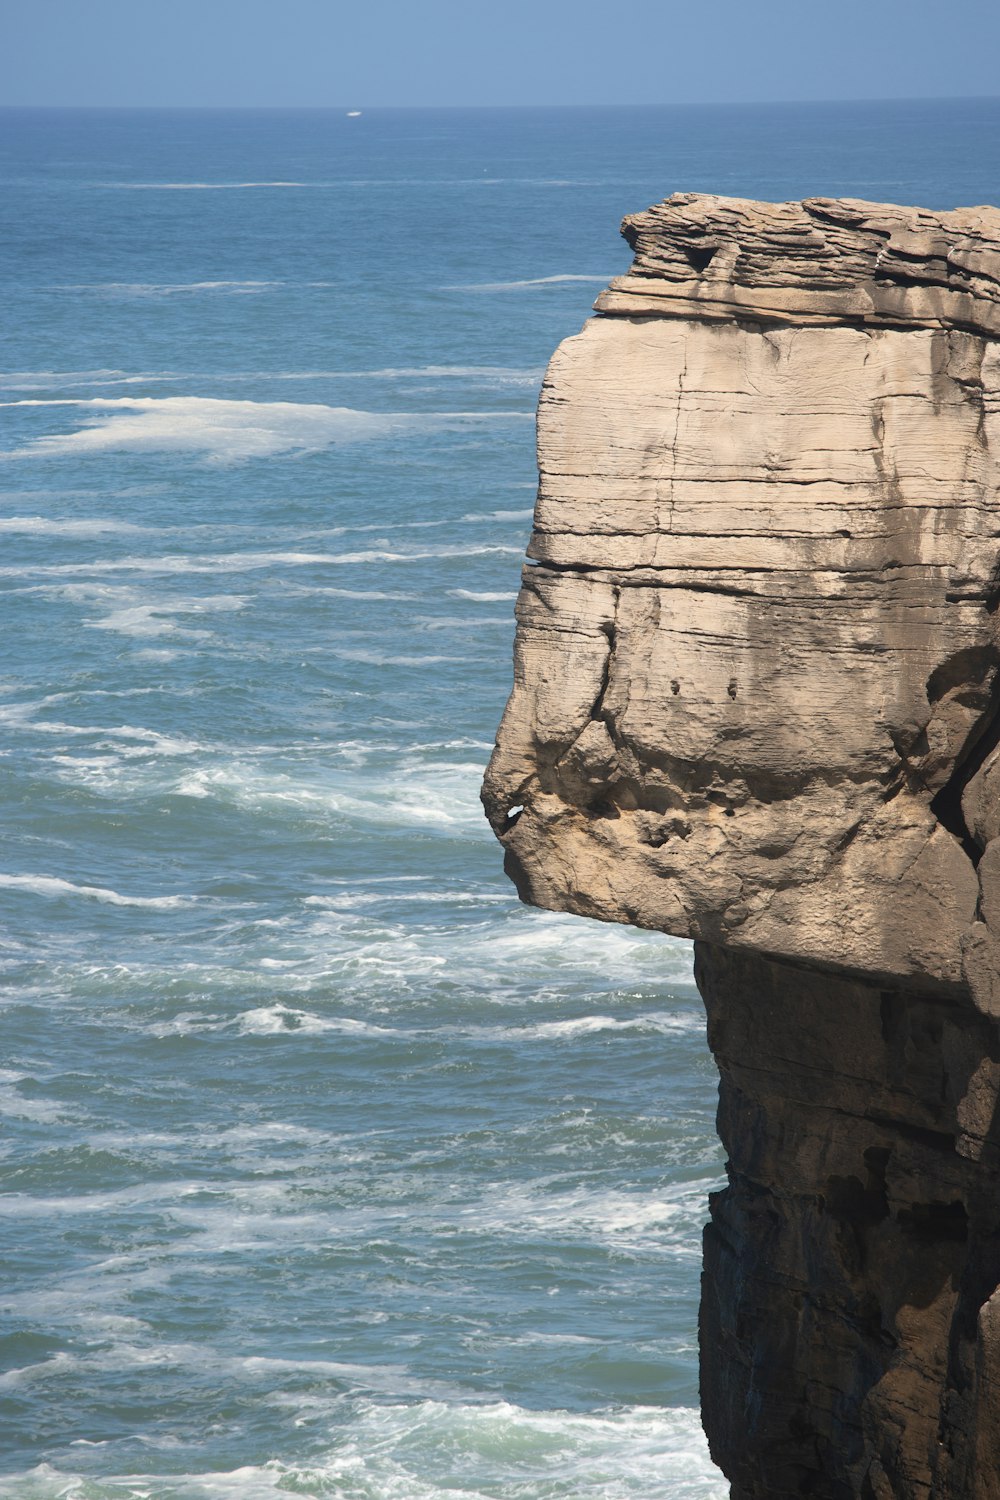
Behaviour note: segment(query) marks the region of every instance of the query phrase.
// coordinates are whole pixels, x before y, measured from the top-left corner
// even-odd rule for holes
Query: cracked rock
[[[597,299],[597,315],[556,350],[543,383],[538,415],[539,496],[519,601],[514,683],[482,794],[520,895],[534,904],[692,937],[721,1081],[719,1127],[730,1155],[728,1189],[713,1199],[702,1303],[702,1385],[709,1442],[740,1500],[789,1496],[1000,1500],[1000,787],[1000,211],[984,207],[943,213],[842,199],[773,204],[681,193],[623,223],[635,264]]]

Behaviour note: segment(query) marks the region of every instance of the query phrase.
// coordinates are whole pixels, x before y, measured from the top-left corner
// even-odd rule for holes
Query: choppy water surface
[[[702,1216],[721,1163],[713,1131],[714,1079],[684,943],[519,907],[481,816],[476,791],[509,683],[512,606],[534,498],[533,407],[547,354],[582,322],[596,289],[628,263],[618,218],[679,187],[783,197],[819,191],[949,204],[993,196],[998,110],[984,105],[807,110],[261,114],[7,113],[2,120],[8,337],[0,386],[0,582],[7,606],[0,701],[5,833],[0,873],[3,993],[3,1496],[79,1500],[329,1495],[351,1500],[427,1500],[453,1494],[508,1500],[716,1500],[726,1492],[699,1435],[694,1333]]]

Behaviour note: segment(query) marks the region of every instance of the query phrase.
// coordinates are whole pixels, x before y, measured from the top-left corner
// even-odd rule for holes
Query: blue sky
[[[999,0],[961,0],[949,9],[927,0],[686,0],[490,0],[148,0],[1,0],[0,103],[23,105],[405,106],[412,105],[624,104],[996,95],[1000,44]]]

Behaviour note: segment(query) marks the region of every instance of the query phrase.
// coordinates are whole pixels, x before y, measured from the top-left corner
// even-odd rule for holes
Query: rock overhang
[[[523,897],[540,905],[626,922],[846,972],[958,990],[963,985],[963,951],[992,956],[977,867],[995,835],[998,644],[995,615],[1000,544],[1000,212],[984,208],[943,214],[842,200],[771,205],[683,193],[624,223],[636,264],[597,300],[597,316],[555,353],[541,390],[538,427],[539,493],[519,604],[514,686],[484,786],[484,800]]]

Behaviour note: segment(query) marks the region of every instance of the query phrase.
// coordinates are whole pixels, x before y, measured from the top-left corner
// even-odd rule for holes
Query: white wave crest
[[[501,509],[483,513],[467,513],[460,518],[464,522],[473,522],[517,520],[517,521],[533,519],[534,512],[532,508],[523,508],[516,510],[505,510]]]
[[[498,1029],[499,1035],[512,1040],[569,1040],[597,1034],[631,1032],[662,1035],[699,1034],[704,1030],[704,1019],[696,1012],[678,1013],[658,1012],[621,1019],[605,1015],[592,1015]]]
[[[603,1015],[596,1015],[518,1025],[459,1023],[432,1026],[393,1027],[345,1016],[326,1016],[280,1002],[243,1011],[232,1020],[198,1014],[186,1014],[147,1027],[150,1035],[187,1035],[235,1028],[241,1035],[286,1037],[332,1034],[355,1038],[393,1039],[405,1042],[443,1042],[458,1039],[504,1045],[535,1041],[562,1041],[609,1033],[676,1035],[701,1035],[705,1023],[697,1012],[657,1012],[621,1019]],[[296,963],[292,960],[262,959],[259,966],[276,974]]]
[[[70,1117],[67,1109],[54,1101],[22,1095],[15,1086],[27,1075],[20,1075],[8,1070],[1,1070],[0,1079],[0,1116],[46,1123],[64,1122]]]
[[[219,293],[237,295],[257,294],[275,288],[285,286],[284,282],[263,280],[219,280],[185,283],[166,283],[118,282],[75,284],[51,289],[77,292],[88,291],[111,297],[167,297],[177,294]]]
[[[0,577],[25,578],[99,577],[121,573],[172,575],[246,572],[275,567],[348,566],[373,563],[408,563],[501,555],[521,557],[522,547],[490,543],[408,550],[374,549],[344,553],[258,551],[215,554],[170,554],[155,556],[131,556],[66,564],[12,565],[0,567]]]
[[[108,518],[97,517],[83,519],[53,518],[36,515],[0,518],[0,533],[27,535],[50,535],[80,538],[102,537],[109,535],[148,535],[152,529],[135,524]]]
[[[503,1401],[456,1399],[356,1400],[346,1421],[342,1406],[329,1451],[301,1459],[284,1458],[226,1471],[81,1477],[48,1464],[0,1478],[0,1496],[17,1500],[162,1500],[183,1495],[188,1500],[276,1500],[289,1492],[308,1497],[337,1496],[344,1500],[516,1500],[549,1500],[558,1495],[580,1500],[725,1500],[729,1486],[711,1461],[697,1410],[689,1407],[631,1407],[593,1411],[531,1410]],[[325,1375],[350,1379],[353,1368],[328,1365]],[[297,1398],[304,1414],[315,1416],[305,1395]]]
[[[57,876],[0,874],[0,889],[21,890],[48,898],[81,897],[116,906],[164,910],[169,910],[192,905],[199,898],[183,895],[151,897],[125,896],[109,888],[76,884]]]
[[[544,368],[524,368],[496,366],[443,365],[388,367],[370,370],[350,371],[287,372],[268,377],[256,376],[251,378],[272,378],[286,380],[332,379],[336,378],[353,379],[423,380],[458,379],[468,382],[485,382],[491,384],[510,384],[520,386],[537,386],[544,374]]]
[[[312,587],[295,587],[294,593],[296,597],[327,597],[350,598],[371,601],[418,602],[421,598],[421,594],[402,591],[368,590],[351,589],[346,587],[324,586],[320,585]]]
[[[176,639],[197,640],[212,639],[213,631],[180,624],[176,616],[203,616],[242,611],[250,602],[250,596],[237,594],[215,594],[204,596],[156,594],[127,585],[96,582],[78,582],[38,587],[38,591],[73,604],[92,606],[100,613],[83,621],[84,628],[110,631],[141,639],[169,635]],[[64,695],[51,695],[49,701],[59,701]]]
[[[167,597],[157,600],[144,599],[129,588],[111,588],[99,586],[92,592],[100,596],[94,602],[107,610],[102,616],[84,621],[87,628],[110,631],[138,638],[145,638],[165,635],[191,640],[212,639],[213,631],[178,624],[175,615],[200,615],[239,612],[247,606],[249,599],[246,595],[212,595],[205,597]],[[84,591],[88,586],[76,586]]]
[[[0,371],[0,389],[42,389],[61,388],[67,386],[117,383],[126,378],[125,372],[115,369],[102,367],[83,371]]]
[[[399,1034],[393,1029],[347,1017],[326,1018],[286,1005],[276,1004],[251,1010],[241,1014],[236,1021],[238,1031],[243,1035],[282,1036],[293,1034],[315,1035],[321,1033],[338,1033],[348,1036],[385,1037]]]
[[[474,602],[492,603],[503,602],[511,602],[516,600],[518,594],[514,591],[474,591],[459,588],[447,591],[451,597],[459,598]]]
[[[311,183],[295,180],[252,180],[248,181],[220,182],[197,181],[179,182],[128,182],[112,181],[93,183],[96,187],[121,190],[179,191],[200,190],[231,190],[269,188],[300,188],[314,186],[323,187],[336,185],[327,183]]]
[[[483,763],[467,764],[429,763],[397,766],[385,777],[345,772],[293,775],[245,760],[234,760],[202,767],[183,777],[173,788],[177,795],[199,799],[211,798],[259,814],[301,817],[394,827],[416,826],[448,835],[483,839],[488,836],[478,795]]]
[[[461,656],[438,654],[415,655],[396,654],[361,648],[331,648],[329,654],[337,659],[382,667],[389,666],[422,669],[432,665],[461,662],[468,658]]]
[[[462,284],[444,287],[445,290],[484,292],[488,293],[532,289],[565,283],[587,283],[607,285],[613,277],[609,275],[575,274],[558,274],[544,277],[507,281],[482,283]]]
[[[310,915],[306,927],[294,920],[280,933],[268,932],[276,948],[293,962],[282,973],[283,992],[322,996],[334,977],[349,972],[353,992],[386,1004],[388,997],[403,997],[444,977],[465,987],[486,1010],[477,1013],[475,1028],[458,1022],[459,1032],[506,1044],[505,1025],[483,1026],[483,1015],[490,1015],[500,996],[530,988],[533,1002],[547,996],[593,994],[595,1006],[608,1003],[597,994],[612,973],[621,989],[665,985],[686,995],[692,990],[690,943],[661,934],[609,926],[569,915],[527,910],[506,899],[486,909],[482,920],[461,928],[435,924],[410,925],[400,919],[401,901],[389,891],[384,908],[370,907],[371,919],[366,921],[366,907],[343,895],[317,898],[305,908]],[[704,1029],[703,1013],[692,1004],[688,1023],[679,1007],[676,1018],[642,1023],[672,1035],[698,1037]],[[444,823],[439,831],[448,836],[479,837],[471,790],[466,828],[455,822]],[[380,803],[355,814],[375,824],[385,814]],[[545,1037],[528,1022],[517,1041]]]
[[[161,452],[192,453],[215,463],[229,463],[289,452],[317,452],[334,445],[430,431],[448,432],[503,422],[533,421],[532,413],[477,412],[381,413],[318,404],[244,401],[180,396],[172,397],[134,397],[30,399],[0,404],[20,408],[72,407],[81,412],[83,425],[71,432],[45,435],[4,453],[7,458],[84,456],[112,452]]]
[[[466,383],[534,388],[538,386],[544,374],[543,368],[460,365],[428,365],[367,369],[320,369],[300,371],[277,370],[179,372],[168,370],[129,372],[111,368],[75,371],[20,371],[0,372],[0,390],[56,390],[76,387],[141,384],[209,380],[224,384],[268,382],[308,382],[322,380],[448,381],[460,380]],[[251,283],[130,284],[108,283],[85,288],[75,287],[66,290],[104,290],[110,293],[131,286],[136,294],[230,287],[251,290],[286,285],[278,282],[255,282]]]
[[[476,1234],[555,1239],[577,1238],[665,1255],[675,1260],[700,1260],[701,1251],[698,1229],[707,1216],[709,1193],[719,1187],[717,1174],[703,1179],[656,1191],[630,1192],[568,1187],[543,1182],[492,1184],[488,1200],[459,1211],[454,1220]]]

